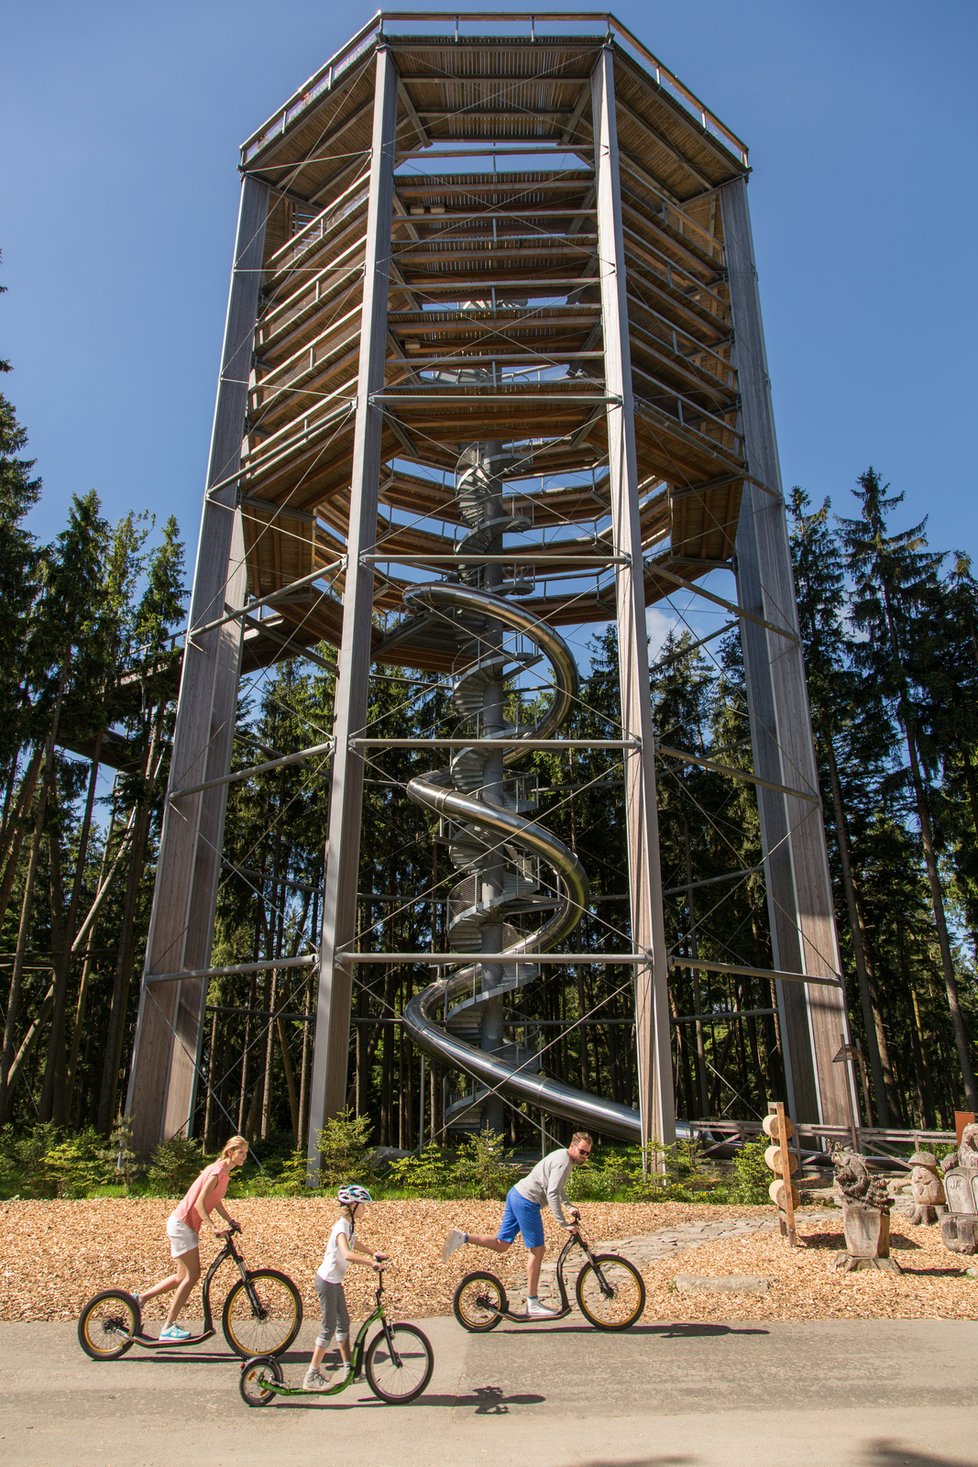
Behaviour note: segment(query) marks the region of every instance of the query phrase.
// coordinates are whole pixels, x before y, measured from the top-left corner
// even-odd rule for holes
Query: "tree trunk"
[[[84,812],[79,834],[77,854],[68,907],[62,924],[61,939],[54,970],[55,999],[47,1053],[40,1111],[42,1120],[49,1119],[57,1126],[63,1126],[67,1118],[67,1044],[66,1037],[69,983],[74,952],[74,940],[85,870],[100,763],[100,754],[103,732],[96,734],[94,757],[91,764]],[[52,860],[52,871],[57,868],[60,882],[60,850],[57,861]],[[59,837],[57,832],[53,838],[53,844],[57,844]]]
[[[3,874],[0,880],[0,930],[5,924],[11,894],[19,865],[24,837],[40,773],[53,747],[53,741],[49,741],[48,747],[35,748],[21,782],[13,811],[6,822],[1,836],[3,856]]]
[[[888,591],[884,585],[883,600],[886,611],[890,653],[895,667],[899,669],[899,717],[904,733],[912,784],[914,792],[941,960],[945,989],[962,1080],[966,1109],[978,1112],[978,1096],[969,1038],[962,1012],[947,927],[945,907],[932,831],[932,824],[918,753],[915,719],[913,715],[896,626]]]
[[[2,1051],[0,1055],[0,1125],[8,1119],[10,1107],[10,1072],[14,1057],[16,1027],[19,1020],[23,983],[23,973],[30,929],[30,916],[43,836],[44,821],[53,764],[61,700],[59,692],[46,750],[44,774],[36,804],[34,826],[22,901],[17,941],[7,998],[7,1008],[4,1026]]]
[[[914,788],[941,960],[944,982],[956,1051],[963,1083],[965,1109],[978,1112],[978,1088],[971,1056],[971,1047],[961,1007],[957,979],[954,969],[942,890],[933,839],[931,820],[918,758],[912,721],[905,725],[912,781]]]
[[[108,1134],[116,1116],[129,998],[135,980],[134,963],[137,939],[136,922],[145,872],[154,790],[160,771],[160,757],[157,753],[161,718],[159,712],[153,721],[142,772],[143,785],[137,805],[132,809],[113,870],[121,859],[126,843],[131,843],[123,907],[120,920],[119,939],[108,1018],[96,1127],[102,1134]]]
[[[830,730],[823,721],[820,729],[823,751],[828,772],[842,879],[853,944],[853,954],[879,1126],[887,1128],[900,1116],[899,1102],[874,978],[867,963],[864,923],[853,880],[850,842],[837,763]]]

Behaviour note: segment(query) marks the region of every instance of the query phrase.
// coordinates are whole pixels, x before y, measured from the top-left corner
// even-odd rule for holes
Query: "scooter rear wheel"
[[[457,1287],[453,1299],[453,1310],[458,1323],[469,1332],[487,1332],[497,1327],[508,1307],[507,1297],[501,1282],[494,1275],[484,1272],[473,1272],[465,1276]]]
[[[241,1367],[239,1378],[239,1391],[246,1404],[251,1407],[259,1407],[267,1405],[273,1400],[276,1393],[268,1389],[267,1382],[271,1381],[280,1385],[284,1379],[282,1368],[274,1356],[266,1355],[251,1358],[244,1361]]]
[[[131,1348],[134,1336],[139,1333],[141,1325],[141,1313],[138,1301],[124,1290],[114,1289],[98,1293],[84,1307],[79,1318],[77,1329],[79,1343],[89,1358],[98,1361],[117,1360]]]

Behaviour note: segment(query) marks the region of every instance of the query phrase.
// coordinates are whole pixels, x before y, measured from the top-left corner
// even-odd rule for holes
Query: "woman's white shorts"
[[[167,1234],[170,1241],[172,1258],[177,1258],[199,1246],[199,1235],[185,1222],[172,1213],[166,1222]]]

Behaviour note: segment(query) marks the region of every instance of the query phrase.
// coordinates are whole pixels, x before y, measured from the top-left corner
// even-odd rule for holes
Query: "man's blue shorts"
[[[526,1247],[531,1248],[544,1245],[545,1240],[540,1206],[526,1199],[514,1186],[508,1192],[503,1216],[497,1236],[499,1240],[510,1243],[514,1241],[518,1233],[522,1234]]]

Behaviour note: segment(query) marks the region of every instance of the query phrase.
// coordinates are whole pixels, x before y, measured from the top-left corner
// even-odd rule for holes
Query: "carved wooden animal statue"
[[[871,1176],[865,1159],[847,1147],[835,1147],[832,1152],[832,1162],[835,1173],[835,1191],[842,1204],[846,1251],[835,1255],[834,1266],[848,1271],[874,1268],[900,1273],[899,1265],[889,1255],[889,1211],[891,1203],[885,1183],[881,1178]]]
[[[911,1157],[910,1187],[913,1207],[908,1219],[915,1225],[924,1225],[936,1222],[945,1213],[945,1193],[937,1160],[931,1152],[917,1151]]]
[[[865,1159],[859,1154],[847,1147],[838,1146],[832,1149],[831,1158],[835,1174],[835,1189],[837,1197],[843,1204],[857,1202],[864,1203],[883,1212],[889,1212],[890,1202],[885,1182],[880,1178],[871,1176]]]

